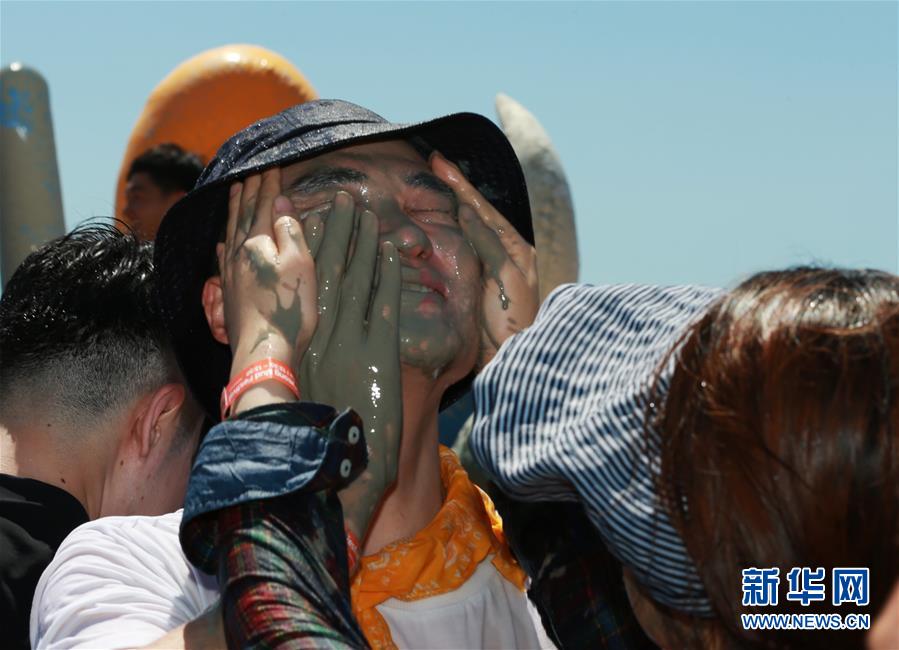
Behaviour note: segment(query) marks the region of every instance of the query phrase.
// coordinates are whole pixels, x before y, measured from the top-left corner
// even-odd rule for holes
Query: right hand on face
[[[274,168],[235,184],[230,188],[229,211],[225,242],[216,247],[221,276],[226,327],[233,357],[232,376],[251,364],[266,357],[273,357],[296,370],[317,323],[316,297],[317,291],[313,260],[291,201],[280,194],[280,169]]]
[[[539,306],[536,250],[518,232],[516,228],[492,205],[462,173],[459,167],[435,151],[429,161],[436,176],[447,183],[460,199],[459,223],[482,263],[484,278],[482,306],[481,350],[478,362],[479,369],[491,361],[503,343],[510,337],[533,323]]]
[[[323,229],[316,226],[317,215],[304,221],[308,240],[314,253],[319,295],[318,325],[300,364],[300,387],[306,399],[327,404],[339,409],[347,407],[354,409],[363,421],[370,458],[366,470],[339,494],[347,524],[361,540],[384,493],[395,482],[402,425],[402,391],[400,373],[398,323],[400,303],[400,262],[395,248],[389,241],[379,245],[378,219],[370,210],[357,214],[352,196],[344,192],[337,192]],[[350,251],[352,234],[356,231],[354,251]]]

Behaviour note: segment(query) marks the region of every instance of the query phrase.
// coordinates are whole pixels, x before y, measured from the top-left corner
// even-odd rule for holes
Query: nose
[[[416,259],[427,260],[433,252],[432,243],[426,232],[396,204],[388,210],[384,210],[383,205],[379,214],[380,224],[380,238],[381,242],[390,241],[396,248],[402,257],[408,260]]]

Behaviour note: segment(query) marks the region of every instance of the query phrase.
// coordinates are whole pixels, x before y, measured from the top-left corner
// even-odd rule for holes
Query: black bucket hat
[[[270,167],[283,166],[351,145],[381,140],[412,139],[420,149],[422,142],[454,162],[485,197],[506,217],[529,243],[534,241],[530,210],[524,176],[513,149],[501,130],[483,115],[459,112],[422,123],[395,124],[360,106],[337,100],[319,100],[300,104],[251,125],[225,142],[199,178],[195,188],[168,210],[156,237],[154,258],[157,277],[157,295],[178,363],[194,396],[214,422],[219,420],[219,397],[230,376],[231,350],[213,338],[202,307],[201,296],[205,281],[216,273],[215,248],[226,221],[229,184]],[[469,388],[473,374],[451,387],[443,397],[441,408],[448,406]]]

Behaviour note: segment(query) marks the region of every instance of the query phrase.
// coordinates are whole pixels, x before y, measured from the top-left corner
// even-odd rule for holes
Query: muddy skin
[[[273,293],[275,300],[275,307],[273,312],[270,316],[270,323],[284,336],[287,341],[297,341],[302,325],[302,311],[294,308],[294,302],[298,299],[296,295],[301,279],[296,280],[295,287],[284,283],[283,287],[291,297],[289,304],[283,304],[278,291],[278,285],[279,279],[275,266],[266,261],[256,249],[243,248],[250,266],[254,272],[261,287]],[[252,349],[255,349],[266,338],[267,334],[272,332],[271,328],[261,331]]]
[[[364,187],[366,206],[380,216],[381,236],[397,242],[399,248],[413,258],[402,269],[403,282],[400,312],[400,354],[404,364],[415,367],[432,376],[437,375],[452,363],[464,345],[465,332],[474,332],[471,316],[476,305],[479,288],[476,259],[465,241],[455,213],[435,211],[410,218],[392,196]],[[443,258],[453,271],[450,278],[444,278],[430,265],[420,260],[427,255]],[[440,236],[428,235],[439,231]]]
[[[341,150],[282,168],[281,192],[293,202],[314,258],[319,292],[319,323],[300,364],[299,383],[305,399],[330,404],[339,409],[351,405],[362,417],[371,460],[363,474],[340,494],[349,528],[364,534],[368,520],[374,514],[384,490],[395,479],[398,459],[396,451],[403,428],[403,379],[417,368],[438,387],[456,381],[473,369],[478,354],[480,307],[484,294],[480,261],[458,221],[458,196],[433,174],[427,161],[406,143],[384,142]],[[365,217],[366,209],[378,216]]]
[[[453,363],[467,336],[477,336],[477,321],[472,318],[480,298],[479,264],[472,249],[468,246],[458,222],[457,199],[450,189],[439,191],[441,180],[434,184],[425,161],[415,154],[419,184],[410,200],[406,198],[396,179],[374,175],[363,182],[346,185],[346,190],[353,195],[356,213],[368,208],[379,217],[381,239],[395,242],[403,260],[403,282],[400,311],[400,350],[403,364],[420,368],[431,378]],[[322,214],[336,195],[336,189],[330,192],[317,188],[311,195],[300,192],[290,192],[289,174],[285,174],[285,189],[302,217]],[[326,225],[303,222],[307,240],[314,256],[322,238],[321,231],[333,226],[336,214],[325,217]],[[319,166],[310,165],[308,175],[314,177],[329,168],[325,163]],[[320,293],[325,294],[331,291],[330,280],[320,277]],[[446,260],[437,269],[427,258],[432,256]],[[349,255],[353,255],[356,236],[350,236]],[[334,166],[342,164],[342,156],[338,151]],[[321,307],[323,314],[330,307],[323,301]]]
[[[331,226],[325,229],[316,264],[319,293],[320,321],[303,361],[303,366],[309,374],[327,373],[327,366],[332,364],[345,368],[353,367],[353,375],[366,377],[365,383],[368,388],[380,369],[375,363],[366,367],[361,361],[366,356],[360,348],[369,339],[363,329],[366,323],[378,316],[361,313],[362,318],[350,318],[351,311],[360,309],[361,301],[368,305],[373,286],[369,269],[366,286],[364,275],[366,268],[351,269],[344,276],[344,269],[349,263],[347,255],[348,243],[353,234],[356,217],[352,197],[340,192],[327,218]],[[360,257],[366,257],[360,264],[373,264],[377,254],[377,235],[373,221],[368,221],[358,232],[365,250],[360,250]],[[363,403],[371,403],[370,387],[364,393]],[[353,279],[362,280],[354,287],[348,286]],[[352,392],[356,382],[346,388]]]
[[[276,306],[274,312],[270,317],[270,321],[283,335],[287,341],[297,341],[301,330],[303,321],[302,316],[302,310],[293,308],[294,302],[298,300],[297,293],[299,287],[300,281],[298,278],[295,286],[282,285],[289,293],[291,297],[290,305],[283,305],[280,296],[276,293]]]
[[[322,240],[324,227],[323,222],[330,212],[330,205],[298,215],[303,228],[305,240],[310,254],[315,258],[318,252]]]
[[[248,236],[253,224],[255,220],[255,205],[250,205],[245,208],[244,213],[241,217],[238,226],[240,230],[244,235]]]
[[[255,200],[254,202],[244,206],[243,214],[239,215],[237,227],[242,234],[240,242],[234,249],[234,256],[238,255],[244,244],[249,238],[251,230],[255,222],[256,217],[255,208]]]
[[[510,300],[506,294],[503,282],[498,278],[496,279],[499,289],[499,298],[502,310],[508,310],[510,304]]]
[[[274,265],[270,264],[259,251],[251,248],[242,247],[238,250],[243,250],[250,267],[256,276],[260,285],[269,290],[276,291],[279,278]]]
[[[329,274],[319,274],[320,312],[325,317],[333,308],[333,301],[323,298],[331,293],[342,261],[332,262],[333,255],[325,255],[322,234],[337,225],[341,217],[333,210],[323,220],[327,224],[313,224],[308,222],[334,202],[339,190],[353,195],[356,214],[367,208],[378,215],[381,241],[390,240],[396,244],[403,262],[400,313],[400,351],[403,364],[421,368],[430,378],[452,364],[461,350],[477,337],[478,307],[481,298],[480,265],[476,255],[467,242],[458,221],[458,200],[455,194],[433,175],[426,161],[416,153],[395,156],[400,165],[391,167],[394,156],[383,157],[348,151],[335,153],[285,170],[282,176],[282,190],[290,197],[304,222],[304,230],[319,269],[328,268]],[[351,233],[348,246],[349,256],[353,255],[355,237]],[[320,356],[319,350],[311,349],[307,354],[314,360]],[[319,323],[319,329],[333,327],[326,317],[326,324]],[[340,181],[328,185],[329,174]],[[358,179],[345,182],[341,178],[352,178],[354,172]]]
[[[483,268],[484,281],[493,280],[498,288],[497,298],[502,309],[507,311],[512,301],[506,293],[500,272],[504,265],[510,263],[508,254],[499,239],[491,237],[491,242],[482,242],[478,248]],[[473,209],[466,205],[461,210],[467,219],[479,219]]]
[[[357,534],[363,535],[368,522],[375,513],[385,486],[393,482],[396,470],[396,448],[402,428],[402,397],[396,314],[400,290],[399,262],[394,247],[385,244],[380,253],[376,216],[366,212],[358,214],[351,197],[344,195],[335,201],[329,216],[330,224],[325,230],[316,262],[321,313],[327,322],[322,329],[322,317],[300,366],[300,386],[312,401],[331,404],[339,409],[350,407],[358,412],[365,426],[365,434],[371,453],[384,456],[370,461],[369,468],[347,490],[354,490],[354,498],[345,500],[345,519]],[[351,252],[349,242],[355,230],[357,241]],[[378,285],[373,284],[376,276],[381,277]]]

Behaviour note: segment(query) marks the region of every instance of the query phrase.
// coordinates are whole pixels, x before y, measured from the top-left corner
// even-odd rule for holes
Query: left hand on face
[[[535,317],[539,306],[536,251],[517,231],[480,193],[463,175],[457,166],[435,151],[430,160],[434,174],[449,185],[456,193],[460,201],[459,220],[464,232],[483,264],[484,290],[482,304],[482,351],[478,365],[479,369],[489,362],[506,339],[530,325]]]
[[[338,409],[352,407],[362,419],[369,455],[368,466],[353,482],[338,493],[347,526],[362,540],[383,496],[396,481],[403,415],[398,320],[400,305],[401,275],[399,257],[392,242],[380,242],[378,217],[367,209],[358,215],[353,196],[338,191],[320,236],[309,232],[315,254],[319,307],[318,325],[300,365],[300,386],[310,400],[328,404]],[[355,231],[355,245],[349,245]]]

